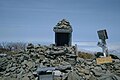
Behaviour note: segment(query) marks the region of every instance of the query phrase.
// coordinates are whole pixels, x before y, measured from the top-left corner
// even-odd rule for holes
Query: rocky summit
[[[113,59],[113,62],[111,63],[100,64],[96,64],[96,58],[94,55],[90,58],[85,58],[78,56],[81,54],[85,54],[81,52],[78,52],[75,46],[71,46],[69,47],[65,46],[57,47],[55,45],[45,46],[38,45],[28,44],[27,49],[26,51],[19,52],[15,54],[1,54],[0,57],[0,80],[38,80],[38,75],[36,72],[38,68],[44,68],[46,71],[46,68],[54,70],[54,80],[120,80],[120,59]]]

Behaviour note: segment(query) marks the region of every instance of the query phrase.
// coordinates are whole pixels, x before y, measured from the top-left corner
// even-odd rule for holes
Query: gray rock
[[[105,65],[101,65],[102,70],[106,70],[107,69]]]
[[[90,80],[91,75],[90,77],[90,75],[85,75],[85,79],[88,80]]]
[[[90,65],[94,62],[88,62],[86,61],[87,66],[88,65]]]
[[[120,64],[114,64],[114,69],[116,70],[120,70]]]
[[[7,77],[3,77],[2,80],[16,80],[16,78]]]
[[[113,74],[107,74],[103,75],[103,76],[98,78],[98,80],[120,80],[120,77]]]
[[[31,61],[28,61],[26,64],[28,67],[30,69],[35,67],[35,63]]]
[[[85,64],[83,62],[81,65],[82,68],[85,68]]]
[[[52,55],[57,55],[55,56],[65,55],[65,54],[64,50],[60,50],[58,51],[53,51],[49,54]]]
[[[39,55],[39,59],[41,60],[44,60],[45,58],[45,56],[43,55]]]
[[[22,68],[24,69],[28,66],[25,65],[23,65]]]
[[[120,70],[116,70],[115,73],[120,73]]]
[[[20,60],[25,61],[23,60],[28,60],[29,59],[29,55],[27,54],[23,54],[20,58]]]
[[[103,73],[97,70],[91,69],[93,70],[91,70],[96,77],[99,77],[105,73]]]
[[[88,75],[90,71],[82,68],[80,69],[79,70],[80,73],[84,73],[84,74]]]
[[[15,73],[10,75],[12,78],[17,78],[17,74]]]
[[[7,67],[8,63],[9,62],[5,59],[7,58],[0,58],[0,72],[5,71]]]
[[[84,80],[82,77],[77,74],[75,74],[77,73],[73,71],[68,74],[68,79],[66,80]]]
[[[29,77],[25,76],[21,79],[24,80],[30,80]]]
[[[85,69],[85,72],[83,72],[87,75],[91,74],[90,73],[90,71]]]
[[[10,63],[7,65],[7,69],[8,69],[13,66],[11,65],[14,63]]]
[[[68,58],[68,60],[65,60],[73,66],[76,64],[76,60],[72,58]]]
[[[29,77],[33,76],[32,75],[32,73],[30,72],[26,75]]]
[[[4,75],[6,73],[4,72],[0,72],[0,76]]]
[[[29,61],[25,60],[20,64],[24,65],[28,63],[28,62]]]
[[[66,66],[71,64],[65,61],[64,61],[60,63],[61,65]]]
[[[40,63],[40,59],[36,59],[35,63],[37,64]]]
[[[9,76],[10,74],[11,73],[6,73],[5,76]]]
[[[113,62],[118,63],[120,63],[120,60],[118,59],[113,59],[112,58]]]
[[[88,80],[99,80],[93,75],[91,75]]]
[[[90,69],[94,69],[94,66],[90,66]]]
[[[90,69],[90,66],[85,66],[85,69],[88,70]]]
[[[7,55],[8,54],[0,53],[0,57],[6,57]]]
[[[27,49],[31,49],[35,47],[34,46],[32,43],[29,43],[27,47]]]
[[[49,50],[46,51],[47,54],[51,54],[51,51]]]
[[[16,67],[11,67],[9,70],[12,72],[16,70],[18,68]]]

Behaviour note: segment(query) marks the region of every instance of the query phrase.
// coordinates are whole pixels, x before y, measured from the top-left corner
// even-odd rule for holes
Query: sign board
[[[98,31],[97,32],[100,40],[101,39],[103,40],[108,39],[107,31],[105,30],[100,30]]]
[[[111,56],[107,56],[109,57],[96,58],[97,64],[110,63],[112,63],[112,60]]]

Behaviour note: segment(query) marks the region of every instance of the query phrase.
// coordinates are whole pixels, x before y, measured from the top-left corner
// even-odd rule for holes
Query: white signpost
[[[100,56],[103,58],[97,58],[96,61],[97,59],[97,64],[109,63],[113,61],[112,60],[111,56],[108,56],[108,49],[106,45],[106,39],[108,39],[107,32],[105,29],[103,30],[101,30],[97,31],[99,39],[102,41],[100,43],[99,41],[97,45],[102,48],[103,52],[103,56]]]
[[[99,41],[97,45],[102,48],[104,57],[107,57],[108,53],[108,49],[106,45],[106,39],[108,39],[107,33],[106,30],[101,30],[97,31],[99,38],[101,41],[100,43]]]

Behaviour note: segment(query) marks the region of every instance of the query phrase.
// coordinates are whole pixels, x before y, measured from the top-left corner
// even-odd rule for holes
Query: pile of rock
[[[87,60],[80,58],[78,59],[78,63],[76,64],[71,72],[68,77],[68,80],[120,80],[120,71],[119,73],[120,69],[120,60],[118,59],[113,59],[113,63],[100,64],[96,64],[96,60],[94,59],[95,60],[91,59],[85,59]]]
[[[56,67],[63,68],[61,67],[66,68],[62,66],[72,65],[66,61],[70,60],[65,57],[67,57],[76,56],[74,55],[75,53],[75,47],[56,47],[53,45],[48,46],[44,46],[38,45],[36,46],[32,44],[28,44],[27,49],[27,51],[18,53],[13,55],[1,56],[0,61],[0,79],[7,80],[7,79],[12,80],[20,79],[25,80],[34,80],[35,78],[33,74],[33,72],[37,70],[37,67]]]
[[[96,64],[96,62],[95,58],[89,59],[84,59],[77,56],[76,51],[77,53],[76,48],[75,46],[67,47],[68,46],[56,47],[55,45],[45,46],[38,45],[28,44],[27,49],[28,50],[24,52],[20,52],[16,54],[12,55],[8,54],[10,55],[4,56],[0,56],[0,80],[34,80],[38,79],[34,76],[34,73],[37,69],[39,67],[54,67],[60,71],[62,75],[62,78],[60,75],[60,77],[56,77],[55,80],[61,80],[61,77],[62,79],[63,80],[120,80],[120,59],[113,59],[113,63],[109,63],[103,64],[100,65]]]
[[[26,54],[22,53],[21,54],[11,55],[7,55],[7,57],[4,57],[0,58],[0,64],[1,62],[0,67],[1,71],[0,72],[0,76],[1,78],[0,79],[5,80],[9,80],[7,79],[11,80],[15,80],[18,79],[18,80],[22,78],[22,79],[27,80],[32,79],[35,77],[32,75],[32,71],[34,71],[36,66],[34,61],[31,59],[30,60],[30,56]],[[29,79],[26,79],[27,78]]]

